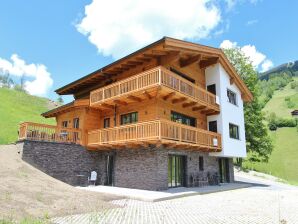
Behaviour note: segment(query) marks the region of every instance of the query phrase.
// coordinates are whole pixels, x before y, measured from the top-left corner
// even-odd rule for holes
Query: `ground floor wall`
[[[107,179],[107,155],[113,155],[114,161],[113,160],[112,182],[114,186],[121,187],[133,188],[151,190],[164,190],[168,188],[168,165],[169,155],[179,155],[185,157],[185,186],[191,186],[191,176],[199,174],[203,176],[219,174],[219,158],[210,156],[206,152],[202,152],[172,149],[151,146],[146,148],[113,150],[105,151],[89,151],[80,145],[30,141],[25,141],[18,143],[22,156],[23,160],[27,162],[55,178],[72,185],[86,185],[88,177],[92,171],[96,171],[98,175],[97,184],[105,184]],[[229,165],[229,180],[234,182],[232,159],[228,159]],[[203,171],[200,167],[200,156],[203,161]]]

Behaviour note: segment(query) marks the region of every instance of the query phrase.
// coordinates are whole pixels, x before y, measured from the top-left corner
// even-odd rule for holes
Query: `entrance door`
[[[185,170],[186,160],[186,156],[170,155],[169,154],[168,163],[168,187],[178,187],[185,186]]]
[[[106,158],[106,175],[107,173],[105,185],[112,186],[114,185],[113,177],[114,167],[114,155],[107,155]]]
[[[220,181],[221,183],[225,183],[230,182],[229,169],[229,159],[227,158],[220,158],[219,161],[219,165]]]

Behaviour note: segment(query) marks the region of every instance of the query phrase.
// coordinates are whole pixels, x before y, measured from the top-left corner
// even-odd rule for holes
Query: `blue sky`
[[[22,1],[10,0],[0,2],[1,9],[0,18],[0,68],[8,70],[15,80],[19,80],[21,75],[25,75],[30,93],[37,95],[41,95],[56,99],[57,97],[54,90],[85,75],[142,46],[167,35],[217,47],[221,45],[227,47],[236,45],[243,48],[250,57],[259,71],[286,62],[298,59],[297,29],[298,19],[297,9],[298,1],[241,0],[210,1],[206,0],[200,0],[170,1],[173,7],[166,7],[167,0],[164,5],[154,1],[145,4],[135,0],[111,0],[107,2],[102,0],[82,0],[78,1],[68,0],[63,1],[59,0],[44,1],[32,0]],[[86,12],[85,5],[89,5]],[[71,98],[65,98],[67,102]]]

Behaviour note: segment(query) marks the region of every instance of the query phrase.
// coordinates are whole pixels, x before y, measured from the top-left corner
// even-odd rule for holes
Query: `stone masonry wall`
[[[73,144],[53,143],[49,142],[27,141],[17,143],[22,155],[22,159],[37,168],[51,176],[64,182],[73,185],[83,185],[87,184],[87,179],[90,174],[93,170],[97,172],[99,176],[104,170],[104,155],[105,154],[93,151],[89,151],[79,145]]]

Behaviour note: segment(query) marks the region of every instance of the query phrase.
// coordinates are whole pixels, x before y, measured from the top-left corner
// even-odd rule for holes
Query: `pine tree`
[[[268,131],[265,124],[263,122],[265,118],[262,112],[262,107],[259,101],[260,92],[258,82],[258,77],[257,73],[249,60],[243,53],[239,48],[233,48],[229,49],[223,49],[223,50],[227,57],[249,89],[252,93],[254,98],[252,102],[244,103],[245,133],[246,131],[246,145],[248,153],[248,159],[251,161],[267,162],[271,153],[273,148],[271,140],[268,134]],[[241,158],[237,160],[238,165],[242,166],[242,160]]]

